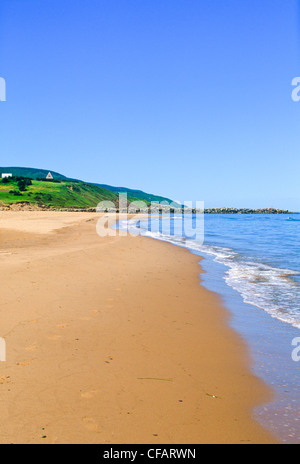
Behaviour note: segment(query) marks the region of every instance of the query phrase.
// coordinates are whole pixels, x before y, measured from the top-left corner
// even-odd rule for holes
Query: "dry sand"
[[[147,443],[151,444],[230,443],[271,443],[275,440],[252,419],[252,407],[270,399],[270,391],[250,373],[248,355],[244,343],[227,325],[228,315],[217,296],[199,285],[199,258],[182,249],[162,242],[140,237],[98,237],[95,231],[97,215],[86,213],[24,212],[20,213],[4,212],[0,214],[0,255],[1,277],[0,336],[5,338],[7,346],[7,361],[0,363],[0,443]]]

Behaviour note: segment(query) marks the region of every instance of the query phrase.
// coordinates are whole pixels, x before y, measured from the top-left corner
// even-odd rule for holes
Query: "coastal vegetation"
[[[9,209],[18,207],[21,209],[28,208],[64,210],[84,210],[95,211],[98,204],[103,201],[110,201],[115,205],[117,210],[119,206],[119,193],[127,193],[128,204],[134,201],[143,201],[150,207],[152,202],[160,203],[153,209],[159,213],[170,212],[170,208],[165,203],[172,204],[171,208],[171,212],[181,212],[182,206],[178,204],[178,207],[168,198],[146,193],[142,191],[130,189],[123,187],[114,187],[104,184],[99,184],[87,183],[76,179],[72,179],[55,172],[51,171],[51,178],[46,178],[49,171],[30,168],[18,168],[8,167],[0,169],[0,178],[4,173],[8,173],[13,176],[0,179],[0,209]],[[207,214],[294,214],[288,211],[272,208],[259,209],[235,208],[223,207],[225,208],[213,208],[203,210]],[[185,212],[192,213],[204,212],[193,209],[185,209]]]
[[[51,179],[45,179],[50,171],[41,169],[17,167],[0,167],[0,179],[2,174],[9,173],[13,177],[0,180],[0,205],[7,205],[22,201],[57,208],[95,208],[100,201],[111,201],[116,204],[119,193],[126,193],[129,202],[136,201],[143,201],[149,204],[155,201],[161,202],[166,201],[170,203],[173,201],[168,198],[147,193],[140,190],[135,190],[124,187],[116,187],[104,184],[88,183],[77,179],[69,178],[51,170]],[[33,184],[19,187],[18,182],[23,182],[25,178]],[[13,188],[7,189],[9,183]]]
[[[42,207],[51,207],[55,209],[68,208],[77,208],[81,209],[93,207],[96,207],[99,202],[106,200],[116,203],[118,199],[118,195],[100,187],[80,182],[50,180],[36,180],[28,178],[18,177],[13,177],[0,180],[0,205],[4,206],[16,204],[21,202],[28,205],[36,205]]]

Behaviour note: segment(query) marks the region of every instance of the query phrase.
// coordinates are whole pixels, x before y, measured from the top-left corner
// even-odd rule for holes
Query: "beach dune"
[[[6,362],[0,362],[0,443],[81,443],[126,444],[257,443],[273,443],[275,439],[252,418],[253,407],[271,399],[271,392],[251,373],[249,356],[243,340],[228,327],[228,315],[218,296],[200,286],[199,256],[191,255],[187,250],[144,237],[99,237],[96,233],[97,214],[42,212],[1,212],[0,217],[0,262],[1,272],[0,335],[6,342]]]

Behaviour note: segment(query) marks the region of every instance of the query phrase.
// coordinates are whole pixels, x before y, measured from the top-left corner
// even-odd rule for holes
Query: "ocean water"
[[[256,409],[255,417],[283,441],[289,443],[300,443],[300,362],[292,361],[293,339],[300,336],[300,215],[233,215],[205,215],[203,237],[192,238],[185,233],[181,216],[172,216],[170,221],[165,217],[124,221],[120,221],[119,228],[126,229],[130,232],[166,241],[186,248],[205,259],[200,263],[206,273],[201,276],[205,287],[218,293],[231,314],[231,325],[247,341],[253,362],[253,372],[271,386],[274,391],[274,398],[271,402]],[[195,225],[197,217],[192,215],[187,219]]]

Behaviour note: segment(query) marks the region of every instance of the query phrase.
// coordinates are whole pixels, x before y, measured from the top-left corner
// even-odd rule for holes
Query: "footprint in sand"
[[[84,318],[80,318],[80,320],[84,321],[88,321],[92,318],[86,317],[82,317]]]
[[[10,383],[10,377],[8,376],[5,378],[0,378],[0,385],[2,385],[6,383]]]
[[[81,397],[85,399],[91,399],[95,397],[96,395],[100,393],[100,390],[91,390],[93,391],[83,392],[81,393]]]
[[[17,365],[20,366],[27,366],[31,365],[31,361],[25,361],[23,362],[18,362]]]
[[[55,335],[47,338],[49,339],[47,340],[56,341],[62,338],[60,335]]]
[[[99,431],[99,427],[95,420],[93,418],[89,417],[84,417],[83,420],[84,426],[89,430],[94,432],[98,432]]]
[[[91,314],[95,314],[99,313],[99,310],[91,310],[90,312]]]

